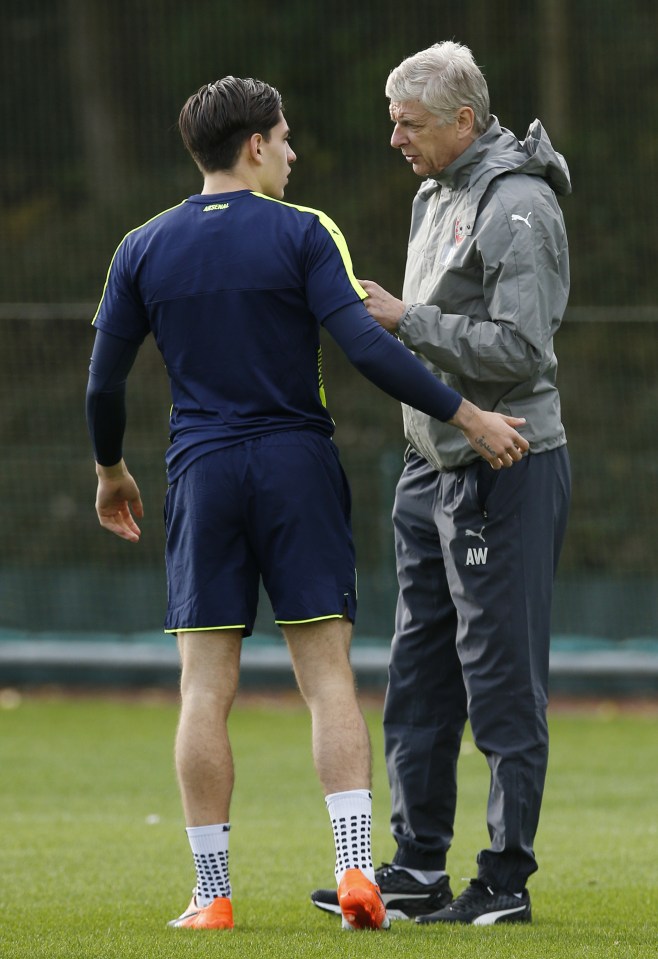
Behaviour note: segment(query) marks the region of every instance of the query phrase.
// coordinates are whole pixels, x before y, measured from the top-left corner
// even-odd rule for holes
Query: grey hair
[[[416,99],[431,113],[437,116],[443,123],[452,122],[462,106],[470,106],[475,115],[475,131],[481,135],[489,124],[490,104],[487,84],[482,72],[475,62],[471,51],[467,46],[451,41],[445,41],[436,44],[405,59],[389,75],[385,88],[386,95],[392,102],[399,103]]]

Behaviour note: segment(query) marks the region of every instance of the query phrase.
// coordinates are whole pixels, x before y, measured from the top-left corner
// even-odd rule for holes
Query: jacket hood
[[[540,121],[536,118],[529,128],[525,140],[519,145],[527,157],[517,169],[517,172],[543,177],[558,195],[569,195],[572,189],[568,167],[565,158],[554,149],[548,136]]]
[[[501,127],[497,118],[492,116],[488,128],[469,148],[438,176],[427,180],[419,189],[419,196],[426,199],[441,186],[459,188],[468,180],[472,189],[477,184],[479,194],[497,176],[503,174],[524,174],[545,179],[557,195],[568,195],[571,191],[571,183],[567,164],[563,156],[554,149],[548,136],[540,121],[536,118],[529,127],[525,140],[521,141],[508,129]]]

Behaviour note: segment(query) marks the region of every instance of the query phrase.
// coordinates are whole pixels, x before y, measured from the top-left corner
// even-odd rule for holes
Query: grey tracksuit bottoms
[[[545,780],[548,753],[547,698],[551,606],[554,575],[564,535],[570,496],[570,468],[566,446],[546,452],[528,456],[509,469],[494,471],[482,460],[452,472],[439,473],[414,451],[408,451],[393,510],[399,593],[384,714],[386,760],[392,797],[391,829],[398,846],[394,863],[420,869],[444,869],[453,834],[457,793],[456,768],[465,722],[469,720],[476,745],[486,758],[491,772],[487,812],[490,846],[478,854],[478,877],[495,887],[519,892],[537,867],[533,849]]]

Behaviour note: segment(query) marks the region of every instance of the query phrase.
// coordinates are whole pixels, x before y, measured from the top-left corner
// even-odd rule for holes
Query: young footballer
[[[356,607],[355,562],[350,523],[350,493],[332,438],[333,423],[325,404],[319,334],[322,325],[364,375],[396,398],[458,428],[495,470],[518,462],[529,445],[516,429],[524,420],[481,411],[435,379],[407,349],[368,315],[342,233],[324,213],[281,202],[295,156],[279,93],[265,82],[229,77],[202,87],[183,106],[179,121],[183,142],[204,176],[202,191],[129,233],[116,250],[93,326],[96,330],[87,394],[87,415],[97,466],[97,513],[102,526],[131,543],[140,540],[141,493],[123,460],[125,382],[144,337],[153,334],[166,364],[172,395],[165,518],[168,601],[165,630],[177,635],[181,659],[181,709],[175,752],[185,820],[196,871],[196,885],[190,906],[170,925],[198,929],[233,928],[228,852],[234,766],[226,723],[238,686],[241,643],[253,630],[261,578],[288,645],[297,681],[312,718],[314,763],[323,789],[335,839],[338,898],[345,929],[385,929],[389,922],[374,876],[370,845],[371,812],[370,741],[357,699],[348,655]]]

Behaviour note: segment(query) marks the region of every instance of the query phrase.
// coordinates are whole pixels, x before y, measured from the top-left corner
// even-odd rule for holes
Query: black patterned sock
[[[335,873],[338,884],[346,870],[355,868],[361,870],[371,882],[375,881],[371,850],[372,797],[368,790],[361,789],[329,794],[325,799],[332,824],[336,853]]]
[[[231,889],[228,864],[228,842],[230,823],[196,827],[187,827],[187,833],[195,864],[197,880],[196,893],[197,906],[208,906],[216,897],[231,899]]]

